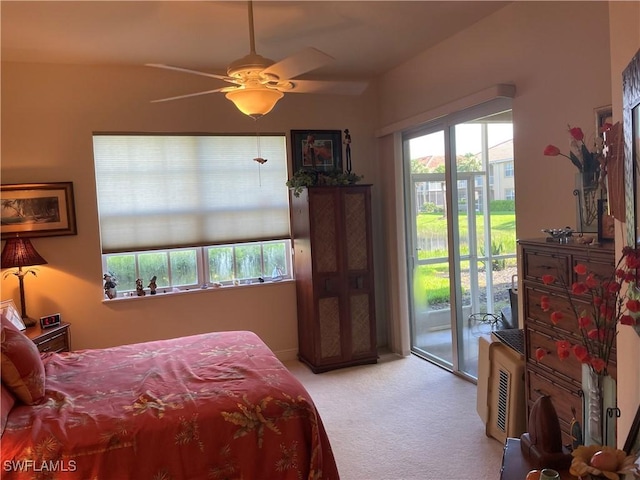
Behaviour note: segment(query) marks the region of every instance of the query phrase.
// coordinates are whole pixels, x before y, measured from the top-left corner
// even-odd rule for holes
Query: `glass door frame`
[[[411,351],[456,374],[475,382],[475,376],[460,370],[461,356],[464,350],[462,330],[464,326],[461,277],[461,262],[466,259],[461,257],[459,246],[460,238],[458,225],[453,223],[458,221],[457,189],[458,179],[467,181],[467,191],[473,192],[475,201],[475,180],[477,173],[465,175],[465,172],[458,172],[452,157],[455,152],[455,126],[460,124],[507,111],[512,111],[512,100],[508,98],[501,98],[458,112],[403,132],[402,139],[403,165],[403,178],[405,205],[407,272],[411,347]],[[432,174],[411,174],[410,156],[408,150],[408,140],[439,131],[444,132],[445,155],[445,198],[447,225],[448,256],[450,281],[451,334],[452,360],[450,365],[441,359],[426,352],[416,352],[414,326],[416,318],[413,275],[418,264],[417,253],[417,239],[413,238],[416,231],[415,215],[411,216],[414,209],[414,177]],[[489,199],[489,171],[484,170],[484,182],[482,206],[486,223],[490,223],[488,203]],[[491,248],[485,248],[484,261],[490,266],[492,255]],[[490,236],[489,230],[484,228],[485,245],[491,245],[485,240]],[[475,263],[480,262],[476,254]],[[486,145],[483,145],[483,152],[486,152]],[[468,215],[475,215],[475,209]],[[472,252],[478,252],[476,247]]]

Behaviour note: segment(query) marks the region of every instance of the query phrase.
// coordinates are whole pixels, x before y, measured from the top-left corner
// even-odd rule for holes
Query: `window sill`
[[[194,288],[185,290],[173,291],[168,289],[158,288],[157,292],[154,296],[148,292],[143,296],[134,295],[132,296],[119,296],[112,299],[105,298],[101,301],[104,303],[116,303],[154,298],[170,297],[180,295],[189,295],[201,293],[206,293],[214,291],[227,291],[231,289],[242,289],[261,288],[289,283],[294,283],[296,279],[286,279],[275,282],[271,281],[262,283],[257,282],[249,284],[230,285],[217,287],[211,286],[204,288]]]

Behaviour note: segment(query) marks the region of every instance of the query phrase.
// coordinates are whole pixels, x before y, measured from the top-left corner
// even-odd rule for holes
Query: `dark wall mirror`
[[[627,237],[626,244],[634,246],[640,244],[640,236],[638,219],[640,215],[640,49],[623,72],[623,126],[625,170],[625,194]]]

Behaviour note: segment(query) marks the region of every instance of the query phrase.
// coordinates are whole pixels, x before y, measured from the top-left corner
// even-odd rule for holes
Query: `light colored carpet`
[[[389,354],[381,357],[377,365],[367,365],[314,374],[302,363],[292,361],[284,363],[310,393],[319,411],[329,436],[342,480],[491,480],[499,478],[503,447],[501,443],[485,435],[485,426],[476,411],[476,386],[415,356],[403,357]]]

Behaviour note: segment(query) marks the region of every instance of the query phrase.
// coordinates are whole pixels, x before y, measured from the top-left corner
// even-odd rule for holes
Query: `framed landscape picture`
[[[4,239],[18,235],[22,237],[36,237],[70,235],[77,235],[73,189],[73,182],[56,182],[51,183],[9,184],[1,186],[1,213],[0,217],[2,227],[1,238]]]
[[[294,173],[301,169],[305,169],[319,171],[325,171],[342,170],[342,132],[339,130],[291,130],[291,136],[293,167]]]

